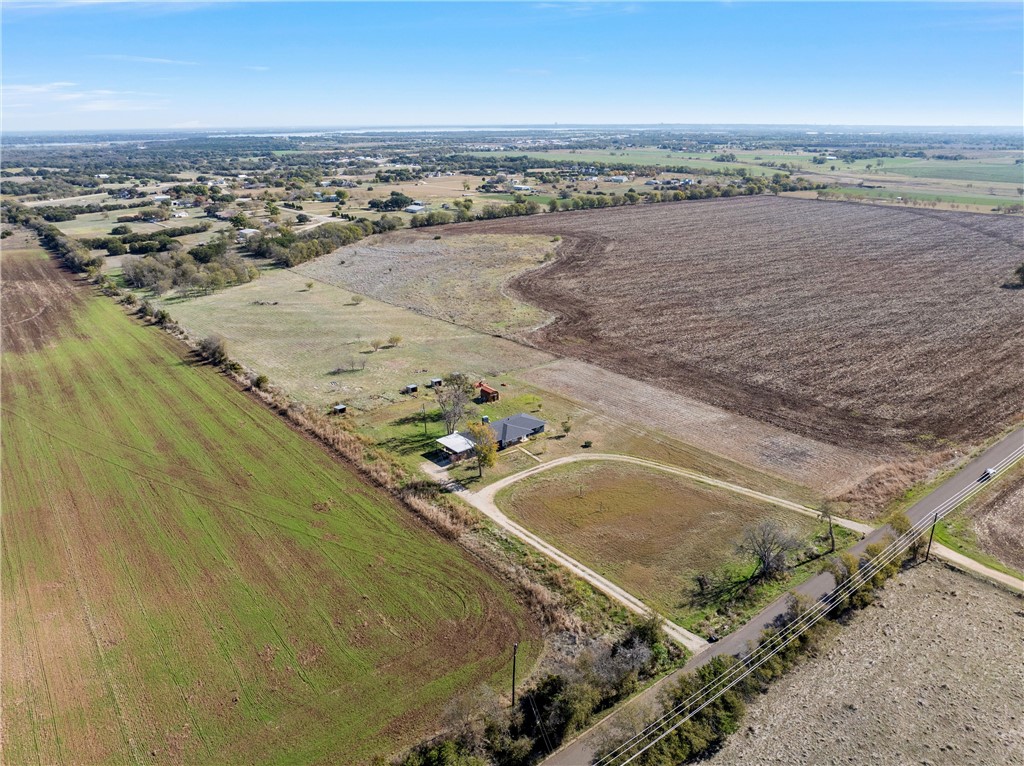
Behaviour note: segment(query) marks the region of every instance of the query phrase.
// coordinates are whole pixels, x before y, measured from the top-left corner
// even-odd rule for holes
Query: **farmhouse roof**
[[[499,444],[504,444],[519,440],[545,425],[545,421],[533,417],[524,413],[520,413],[489,424]]]
[[[459,433],[454,433],[438,439],[435,441],[455,454],[460,454],[474,449],[475,445],[471,440]]]

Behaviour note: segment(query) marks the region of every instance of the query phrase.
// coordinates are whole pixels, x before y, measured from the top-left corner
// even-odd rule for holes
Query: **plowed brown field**
[[[549,215],[449,227],[446,232],[562,235],[559,258],[553,265],[521,275],[511,285],[524,297],[559,317],[533,336],[539,345],[788,429],[833,443],[871,448],[932,444],[935,438],[967,443],[995,433],[1020,412],[1024,353],[1024,293],[1002,288],[1020,262],[1024,233],[1019,219],[859,206],[852,204],[758,197]]]

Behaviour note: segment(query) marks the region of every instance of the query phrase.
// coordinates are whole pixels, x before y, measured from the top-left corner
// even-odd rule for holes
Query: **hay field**
[[[411,515],[205,366],[191,364],[171,338],[126,317],[118,306],[62,273],[42,252],[23,241],[3,252],[4,346],[2,361],[2,524],[4,661],[1,675],[4,761],[39,765],[92,763],[223,764],[364,763],[396,751],[437,730],[446,700],[483,682],[504,685],[510,671],[510,642],[520,640],[520,667],[528,667],[540,649],[539,630],[498,581],[460,550],[415,522]]]

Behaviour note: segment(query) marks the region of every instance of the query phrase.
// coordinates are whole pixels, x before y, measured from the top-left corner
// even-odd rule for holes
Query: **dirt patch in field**
[[[877,470],[878,459],[864,452],[818,441],[714,406],[677,392],[671,391],[575,359],[560,359],[520,373],[523,379],[542,388],[573,398],[607,418],[618,421],[616,428],[627,428],[631,425],[654,430],[767,473],[785,478],[830,496],[846,493],[862,483]]]
[[[16,230],[15,234],[4,241],[0,263],[0,303],[3,307],[0,337],[0,349],[4,352],[25,352],[41,348],[67,331],[73,324],[73,307],[80,305],[82,286],[70,279],[55,273],[61,270],[56,260],[41,252],[34,236],[22,230]]]
[[[532,337],[542,346],[802,434],[843,446],[931,448],[939,439],[970,442],[994,434],[1020,410],[1024,313],[1022,293],[1001,288],[1019,262],[1024,239],[1019,220],[767,197],[757,197],[600,210],[478,223],[440,230],[446,235],[458,232],[563,235],[555,265],[525,273],[510,284],[526,298],[560,317]]]
[[[1024,764],[1024,665],[1020,661],[1024,637],[1024,600],[1007,592],[939,566],[922,566],[890,583],[873,606],[858,615],[833,639],[826,639],[821,655],[795,669],[749,707],[741,728],[709,762],[718,766],[737,764],[931,764],[937,766]]]

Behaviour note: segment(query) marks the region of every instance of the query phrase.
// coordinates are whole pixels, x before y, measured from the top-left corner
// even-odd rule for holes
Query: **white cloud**
[[[162,110],[168,108],[168,101],[158,94],[134,91],[121,91],[109,89],[92,89],[74,90],[76,83],[62,82],[4,85],[3,90],[5,98],[17,96],[15,103],[4,103],[5,108],[29,108],[64,109],[68,112],[130,112]]]
[[[98,54],[91,56],[91,58],[108,60],[162,65],[183,66],[197,66],[198,62],[193,61],[153,57],[139,56],[123,54]]]
[[[246,65],[241,68],[251,71],[260,72],[270,71],[270,67],[261,65]]]
[[[74,87],[77,83],[69,82],[52,82],[48,83],[23,85],[16,84],[3,86],[3,92],[6,94],[22,94],[26,95],[35,94],[46,94],[55,92],[65,88]]]

